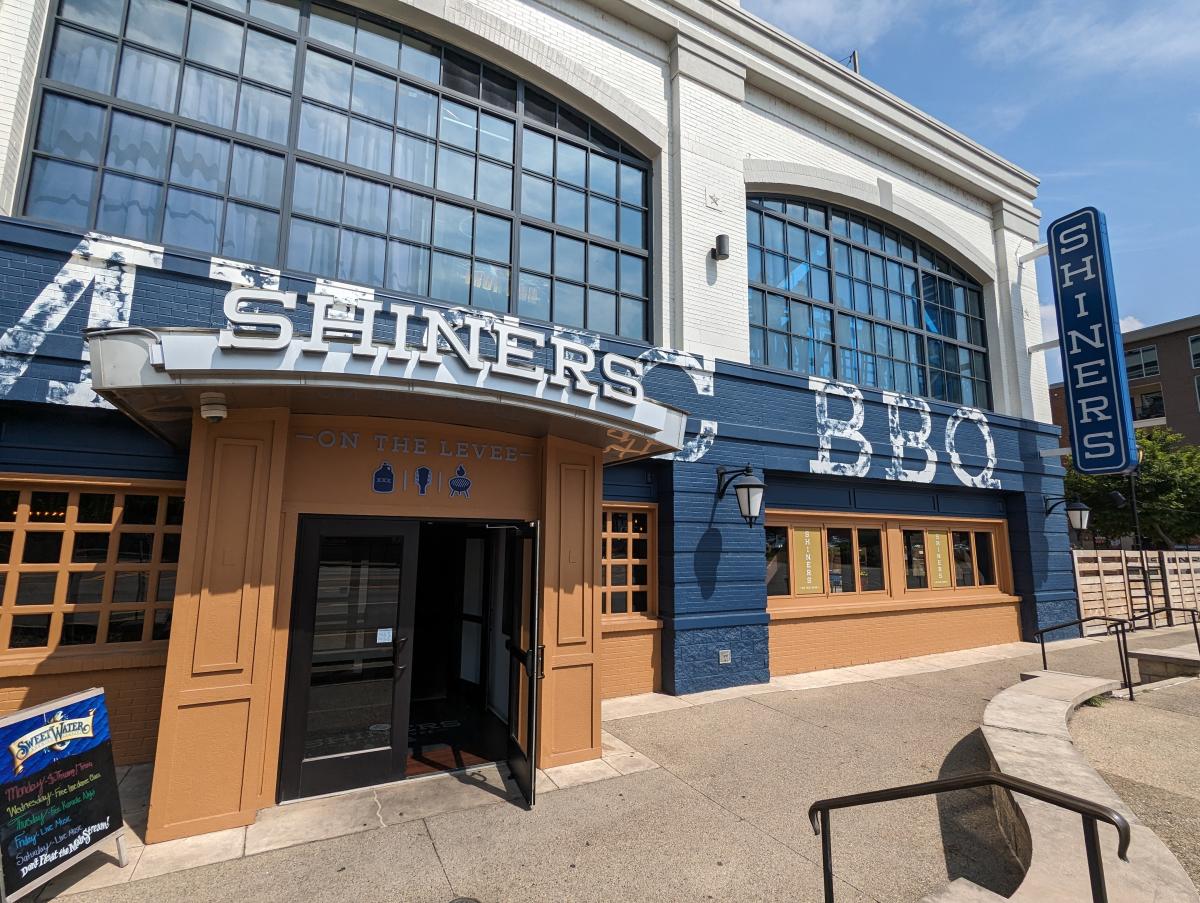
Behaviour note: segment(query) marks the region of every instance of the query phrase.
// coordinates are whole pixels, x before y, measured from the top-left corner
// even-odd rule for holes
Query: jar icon
[[[383,462],[373,475],[372,486],[374,492],[379,493],[390,493],[394,491],[395,481],[394,471],[388,462]]]

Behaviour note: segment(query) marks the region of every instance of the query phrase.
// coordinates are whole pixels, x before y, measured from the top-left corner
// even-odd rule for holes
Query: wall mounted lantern
[[[1046,504],[1045,512],[1047,516],[1059,507],[1065,505],[1068,521],[1072,529],[1079,531],[1087,529],[1090,513],[1090,507],[1079,501],[1068,501],[1065,497],[1045,498]]]
[[[718,499],[723,498],[732,484],[734,490],[740,513],[750,527],[754,526],[761,513],[765,483],[755,474],[751,465],[747,464],[744,469],[731,472],[723,467],[717,467],[718,491]]]
[[[728,259],[730,255],[730,240],[728,234],[720,234],[716,236],[715,245],[710,251],[710,256],[717,261],[722,261]]]

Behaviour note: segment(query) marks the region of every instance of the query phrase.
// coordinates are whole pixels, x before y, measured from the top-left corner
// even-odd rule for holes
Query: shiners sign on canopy
[[[1073,465],[1082,474],[1122,474],[1137,468],[1137,452],[1104,215],[1090,206],[1055,220],[1047,229],[1060,342]]]

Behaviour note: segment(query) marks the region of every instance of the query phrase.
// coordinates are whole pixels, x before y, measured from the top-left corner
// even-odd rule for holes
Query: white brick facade
[[[1037,243],[1036,179],[728,2],[717,0],[561,0],[545,4],[524,0],[364,0],[362,5],[433,34],[529,79],[609,128],[652,159],[658,203],[653,227],[655,342],[732,361],[747,361],[745,198],[747,190],[786,190],[842,202],[916,234],[963,266],[985,285],[995,407],[1002,412],[1049,421],[1044,365],[1024,349],[1041,341],[1036,283],[1030,264],[1022,273],[1016,258]],[[12,213],[46,11],[46,0],[0,0],[0,213]],[[708,257],[716,235],[729,234],[732,257],[719,263]]]

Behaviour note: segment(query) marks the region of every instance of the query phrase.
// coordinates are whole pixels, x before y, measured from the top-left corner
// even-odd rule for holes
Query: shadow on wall
[[[965,878],[1001,896],[1008,897],[1019,887],[1024,875],[1024,869],[1009,847],[1002,833],[990,788],[977,788],[936,795],[947,874],[950,880]],[[946,778],[974,771],[992,770],[992,766],[981,729],[976,729],[956,744],[941,765],[938,778]]]
[[[694,554],[694,569],[700,593],[704,599],[711,599],[715,592],[717,583],[717,567],[724,546],[721,531],[715,527],[709,527],[701,536]]]

